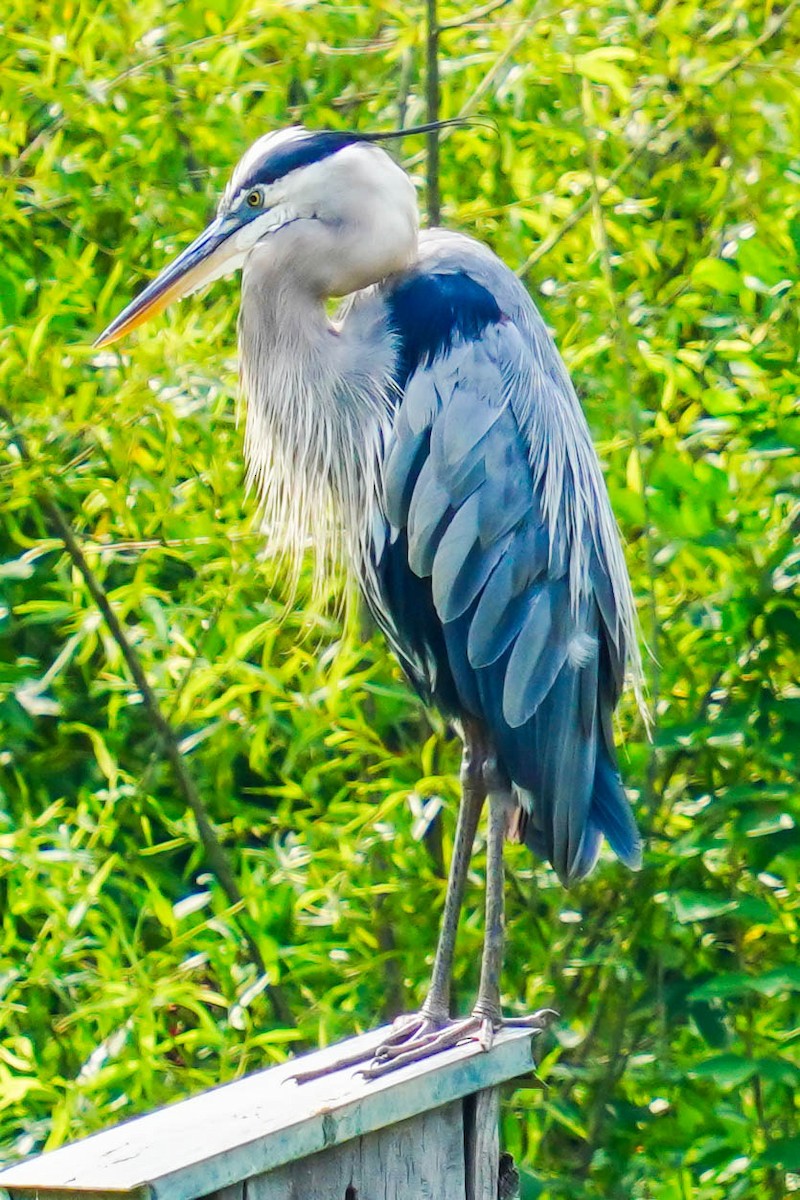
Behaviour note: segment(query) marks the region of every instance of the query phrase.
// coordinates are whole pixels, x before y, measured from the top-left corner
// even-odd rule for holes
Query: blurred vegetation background
[[[438,3],[438,38],[429,39],[423,3],[104,0],[6,0],[0,25],[0,1149],[8,1161],[384,1020],[422,1001],[437,929],[457,796],[458,746],[439,720],[419,707],[381,643],[347,632],[330,612],[288,609],[244,490],[235,365],[236,283],[224,283],[177,308],[115,352],[93,352],[91,340],[134,291],[202,227],[234,161],[255,136],[289,123],[372,130],[425,120],[426,59],[438,41],[441,115],[476,114],[482,122],[442,137],[439,179],[443,222],[482,237],[522,276],[553,327],[597,437],[639,601],[655,730],[649,744],[631,703],[621,712],[622,767],[647,837],[646,867],[635,877],[605,858],[592,878],[569,893],[521,847],[509,850],[506,1004],[510,1012],[555,1004],[563,1019],[541,1044],[544,1091],[525,1084],[506,1096],[503,1137],[522,1168],[522,1198],[780,1199],[800,1188],[800,838],[800,612],[797,593],[800,190],[800,16],[798,0],[628,0]],[[458,957],[457,1003],[466,1010],[475,986],[482,927],[482,849],[477,847]],[[141,669],[135,677],[97,604],[99,584]],[[424,144],[411,138],[400,147],[426,195]],[[155,699],[174,733],[170,752],[153,716]],[[212,870],[213,837],[232,871]]]

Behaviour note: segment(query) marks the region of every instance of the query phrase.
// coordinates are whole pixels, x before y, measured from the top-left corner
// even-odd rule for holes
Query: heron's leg
[[[485,934],[479,988],[473,1015],[481,1020],[481,1040],[490,1044],[492,1032],[502,1021],[500,1002],[500,982],[502,970],[505,934],[503,849],[509,813],[513,808],[513,799],[507,782],[495,778],[490,781],[486,858]],[[487,763],[487,771],[492,769]]]
[[[470,724],[465,726],[461,771],[462,796],[458,815],[442,920],[429,990],[421,1012],[431,1025],[442,1025],[449,1019],[451,980],[457,932],[470,860],[478,824],[486,795],[484,772],[486,745],[477,728]]]
[[[320,1070],[294,1076],[300,1082],[346,1067],[360,1066],[368,1057],[373,1059],[360,1073],[371,1080],[466,1041],[476,1041],[484,1049],[490,1049],[495,1030],[503,1026],[525,1026],[535,1033],[545,1028],[555,1013],[546,1009],[524,1017],[503,1020],[500,1007],[500,978],[502,969],[504,938],[504,892],[503,847],[510,806],[514,803],[508,779],[500,771],[479,725],[465,726],[462,766],[462,795],[441,929],[428,996],[420,1013],[398,1020],[391,1034],[372,1052],[364,1052]],[[480,815],[487,793],[489,797],[486,886],[486,927],[478,996],[471,1016],[461,1019],[449,1020],[450,987],[456,934],[473,842]]]
[[[526,1027],[534,1034],[542,1031],[556,1014],[552,1010],[544,1009],[526,1016],[503,1019],[500,1006],[500,981],[503,959],[504,937],[504,889],[503,848],[510,807],[514,803],[509,783],[498,771],[492,759],[488,758],[484,760],[484,790],[488,790],[489,810],[487,837],[486,900],[486,926],[478,995],[472,1014],[465,1019],[446,1022],[432,1029],[416,1022],[409,1036],[395,1036],[376,1051],[374,1061],[362,1072],[366,1078],[373,1079],[411,1063],[416,1062],[463,1042],[476,1041],[484,1051],[491,1049],[495,1031],[502,1027]]]

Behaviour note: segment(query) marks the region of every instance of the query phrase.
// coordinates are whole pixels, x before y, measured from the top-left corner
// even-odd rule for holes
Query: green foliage
[[[91,351],[91,339],[139,285],[202,226],[229,167],[254,136],[295,119],[313,126],[379,127],[424,119],[423,5],[162,3],[151,0],[69,0],[58,7],[8,0],[0,20],[0,405],[0,1140],[9,1158],[79,1135],[383,1019],[422,1000],[435,940],[457,792],[457,748],[435,715],[422,713],[380,642],[351,636],[329,615],[284,608],[277,570],[262,558],[252,499],[245,496],[235,395],[235,286],[222,285],[174,310],[117,353]],[[570,895],[522,849],[509,851],[507,1005],[512,1012],[555,1003],[564,1017],[542,1048],[545,1089],[519,1088],[507,1100],[504,1137],[523,1170],[523,1197],[775,1198],[800,1188],[799,1096],[800,624],[796,590],[800,208],[800,12],[744,0],[606,0],[570,7],[516,0],[483,16],[443,3],[441,49],[444,116],[470,110],[491,119],[443,139],[441,187],[446,222],[487,239],[512,266],[522,267],[576,379],[603,456],[640,603],[655,729],[649,744],[630,702],[621,714],[624,771],[649,840],[644,870],[634,878],[610,860]],[[245,897],[237,912],[210,873],[140,694],[48,516],[48,497],[67,514],[173,726]],[[459,945],[458,1005],[469,1006],[482,930],[479,846]],[[256,969],[243,930],[254,931],[267,974]]]

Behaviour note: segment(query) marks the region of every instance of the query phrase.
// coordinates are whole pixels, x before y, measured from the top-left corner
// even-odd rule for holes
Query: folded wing
[[[483,258],[475,278],[462,272],[429,270],[402,284],[388,305],[401,342],[399,383],[403,391],[385,458],[383,525],[375,542],[375,613],[420,692],[455,715],[465,712],[484,720],[525,811],[525,842],[550,861],[564,882],[584,876],[594,865],[603,833],[618,856],[632,868],[640,863],[640,840],[615,764],[611,718],[621,690],[633,625],[630,591],[607,495],[586,424],[556,352],[533,309],[503,310],[481,277],[487,266]],[[437,314],[420,327],[418,315]]]

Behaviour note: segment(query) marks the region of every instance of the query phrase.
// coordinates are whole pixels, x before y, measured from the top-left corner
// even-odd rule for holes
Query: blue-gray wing
[[[611,720],[622,687],[632,622],[630,590],[603,480],[582,414],[549,337],[540,347],[523,320],[510,318],[472,276],[428,272],[410,281],[391,309],[400,338],[404,388],[385,455],[383,520],[375,542],[376,614],[418,690],[454,714],[467,712],[483,720],[527,811],[525,839],[566,881],[585,875],[595,863],[602,833],[623,862],[638,866],[641,844],[616,767]]]

